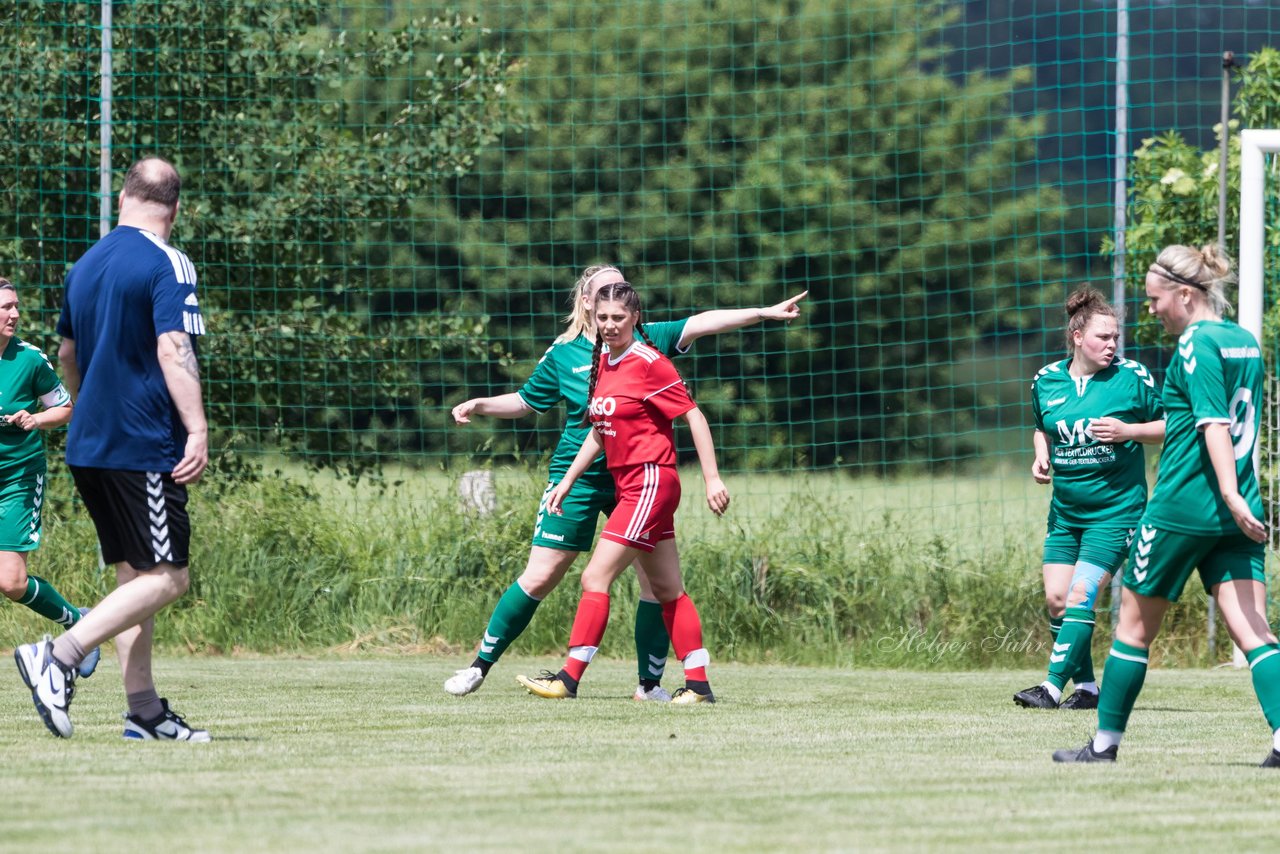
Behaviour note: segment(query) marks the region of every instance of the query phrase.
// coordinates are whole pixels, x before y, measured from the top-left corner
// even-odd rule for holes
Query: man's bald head
[[[148,157],[134,163],[126,174],[122,196],[130,200],[162,206],[170,211],[174,211],[178,203],[181,181],[176,169],[172,164],[158,157]]]

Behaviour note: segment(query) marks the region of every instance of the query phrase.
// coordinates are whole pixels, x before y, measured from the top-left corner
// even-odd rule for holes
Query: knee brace
[[[1076,566],[1069,587],[1067,597],[1068,607],[1080,607],[1092,610],[1094,609],[1098,591],[1102,580],[1109,572],[1106,568],[1080,561]],[[1072,593],[1078,586],[1085,590],[1085,598],[1079,603],[1071,606]]]

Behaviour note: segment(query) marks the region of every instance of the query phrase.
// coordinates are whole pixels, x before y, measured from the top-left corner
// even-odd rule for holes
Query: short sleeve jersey
[[[602,439],[608,467],[611,471],[625,470],[644,463],[674,466],[676,459],[672,420],[695,407],[682,380],[670,360],[640,340],[636,341],[616,359],[606,352],[602,354],[595,392],[589,408],[591,424]]]
[[[589,428],[583,423],[586,414],[588,385],[594,344],[585,336],[580,336],[572,341],[551,344],[528,380],[517,392],[525,403],[539,413],[546,412],[562,400],[566,405],[566,425],[550,462],[549,481],[556,482],[562,479],[579,451]],[[646,323],[643,328],[658,350],[668,355],[686,352],[688,348],[678,349],[687,319],[677,321]],[[595,488],[612,491],[615,485],[602,454],[583,475],[579,482]]]
[[[13,337],[0,355],[0,416],[9,416],[23,410],[33,413],[44,407],[64,406],[71,401],[70,394],[59,380],[49,359],[38,348]],[[27,431],[0,420],[0,471],[12,471],[18,468],[45,470],[43,443],[40,429]]]
[[[196,272],[187,256],[150,232],[122,224],[99,241],[76,263],[66,277],[64,300],[56,331],[64,338],[74,340],[80,383],[77,412],[69,427],[66,457],[71,465],[137,471],[169,471],[182,458],[187,434],[169,393],[155,352],[159,335],[178,330],[194,336],[203,335],[205,328],[196,293]]]
[[[1071,359],[1048,364],[1037,373],[1032,383],[1032,403],[1035,425],[1048,437],[1054,478],[1050,515],[1070,527],[1106,526],[1131,528],[1137,525],[1147,501],[1144,449],[1138,442],[1104,443],[1094,439],[1090,426],[1094,418],[1113,417],[1126,423],[1144,423],[1161,419],[1163,408],[1151,372],[1138,362],[1117,358],[1106,368],[1089,377],[1073,377],[1069,371]]]
[[[1164,384],[1163,395],[1166,414],[1166,433],[1156,483],[1145,519],[1154,526],[1188,534],[1235,533],[1238,529],[1226,504],[1222,500],[1202,432],[1210,424],[1228,424],[1234,452],[1239,490],[1258,519],[1264,515],[1252,458],[1260,426],[1264,371],[1259,344],[1252,334],[1230,320],[1194,323],[1183,332]]]

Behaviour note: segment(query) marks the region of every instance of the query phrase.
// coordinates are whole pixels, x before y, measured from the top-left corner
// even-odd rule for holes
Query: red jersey
[[[696,407],[670,359],[638,339],[615,361],[608,352],[602,353],[595,391],[588,408],[590,422],[602,440],[608,467],[612,472],[645,463],[674,466],[676,459],[672,420]]]

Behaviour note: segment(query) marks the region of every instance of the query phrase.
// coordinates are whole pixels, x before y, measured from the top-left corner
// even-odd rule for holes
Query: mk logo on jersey
[[[1074,424],[1069,426],[1065,420],[1061,420],[1056,423],[1061,443],[1067,446],[1085,445],[1094,441],[1094,437],[1087,424],[1087,419],[1077,419]]]
[[[617,403],[613,397],[596,397],[591,400],[588,410],[590,414],[600,416],[610,417],[615,413]]]

